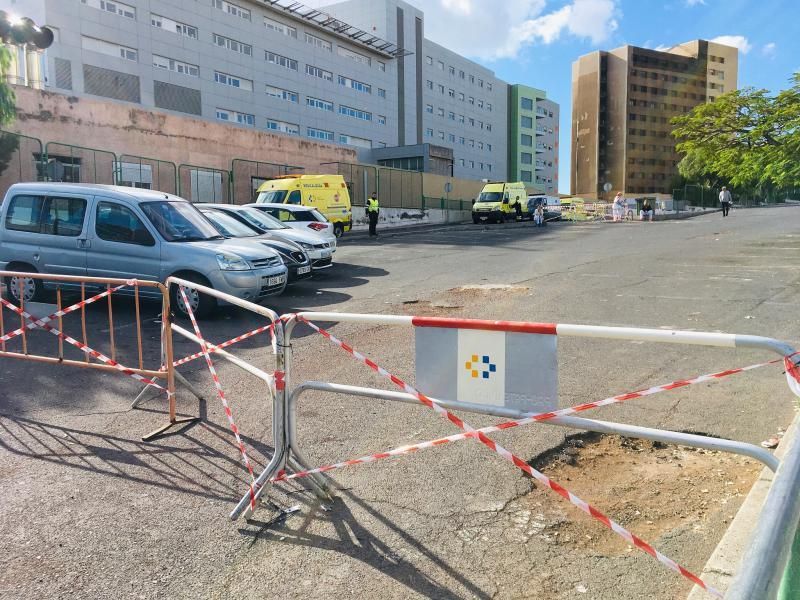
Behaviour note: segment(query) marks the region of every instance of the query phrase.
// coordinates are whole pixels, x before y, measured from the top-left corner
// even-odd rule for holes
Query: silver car
[[[187,200],[166,193],[127,187],[81,184],[49,183],[26,183],[11,185],[0,209],[0,270],[68,275],[164,281],[172,274],[240,298],[258,302],[268,296],[282,293],[287,283],[287,269],[275,251],[262,245],[226,240],[200,212]],[[28,279],[19,284],[17,278],[6,278],[8,291],[16,300],[35,301],[49,285],[37,279]],[[198,316],[209,315],[217,305],[214,298],[193,292],[188,295],[190,304]],[[172,289],[172,304],[178,312],[186,314],[186,308],[180,295]]]

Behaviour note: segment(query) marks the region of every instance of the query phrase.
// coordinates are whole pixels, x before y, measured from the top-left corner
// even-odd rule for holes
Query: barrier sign
[[[426,395],[436,399],[506,407],[524,411],[541,412],[557,408],[558,393],[557,348],[555,329],[551,332],[540,327],[528,331],[508,322],[481,322],[481,328],[477,328],[475,321],[451,319],[415,318],[416,387],[425,391]]]

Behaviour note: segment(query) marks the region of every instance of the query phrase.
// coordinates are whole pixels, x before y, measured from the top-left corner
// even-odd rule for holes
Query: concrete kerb
[[[758,524],[760,514],[775,474],[769,469],[765,467],[751,489],[722,539],[717,546],[700,574],[702,579],[723,592],[727,591],[737,572]],[[775,452],[775,456],[782,459],[787,449],[796,439],[800,430],[800,413],[788,429]],[[688,596],[686,600],[707,600],[708,594],[703,590],[695,586]]]

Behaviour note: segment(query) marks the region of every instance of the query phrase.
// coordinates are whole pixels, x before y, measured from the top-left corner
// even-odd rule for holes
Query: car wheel
[[[478,224],[480,223],[480,219],[478,216],[474,215],[472,216],[472,220],[474,224]]]
[[[44,291],[42,280],[28,277],[6,277],[5,281],[8,293],[18,306],[21,301],[25,303],[41,301]]]
[[[335,223],[334,226],[334,231],[333,231],[336,238],[340,238],[343,234],[344,232],[344,228],[343,224],[339,223]]]
[[[199,292],[191,287],[184,290],[190,306],[196,318],[201,319],[208,317],[214,310],[217,305],[216,298]],[[175,313],[183,318],[189,318],[189,313],[184,302],[183,295],[179,293],[179,285],[173,284],[170,290],[170,299],[172,308]],[[195,275],[185,275],[182,278],[192,282],[211,287],[210,283],[202,277]]]

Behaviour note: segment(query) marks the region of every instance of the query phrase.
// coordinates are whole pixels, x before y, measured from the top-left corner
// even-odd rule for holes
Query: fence
[[[44,176],[47,181],[103,184],[112,185],[116,184],[116,173],[117,157],[113,152],[85,147],[54,142],[49,142],[45,145]]]
[[[44,153],[41,141],[35,138],[0,130],[0,189],[4,190],[14,183],[21,181],[38,181],[43,178],[44,168]]]
[[[245,159],[233,159],[231,163],[231,197],[234,204],[246,204],[256,201],[258,187],[266,181],[271,179],[292,173],[303,173],[304,167],[266,162],[262,162]]]
[[[158,190],[166,193],[177,194],[177,168],[174,163],[157,159],[124,154],[119,156],[119,158],[115,166],[117,185]]]
[[[794,187],[775,188],[768,186],[764,186],[754,191],[740,192],[734,187],[731,191],[734,205],[741,207],[754,207],[773,204],[780,204],[790,200],[800,200],[800,188]],[[720,187],[709,188],[698,184],[688,184],[681,188],[673,188],[673,199],[675,210],[684,211],[687,206],[706,208],[718,208],[720,204],[719,199]]]
[[[180,164],[178,168],[178,195],[195,203],[230,203],[230,171],[194,165]]]

